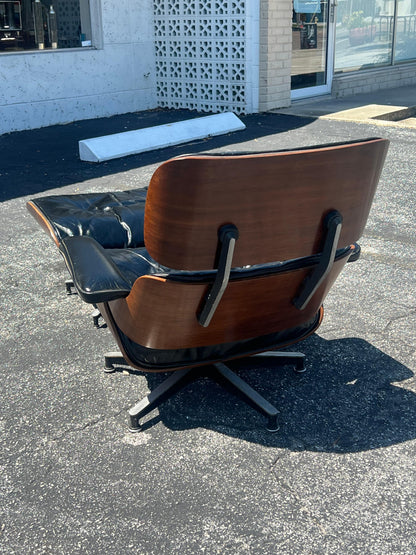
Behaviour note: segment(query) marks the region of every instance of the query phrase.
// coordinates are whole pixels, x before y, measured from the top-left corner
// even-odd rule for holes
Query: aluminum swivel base
[[[187,368],[175,371],[165,380],[145,397],[128,410],[129,428],[130,432],[139,432],[142,428],[140,420],[182,388],[188,383],[202,377],[209,377],[225,387],[267,418],[266,429],[271,432],[277,432],[279,428],[277,420],[278,410],[247,383],[223,363],[214,364],[195,368]],[[278,358],[280,364],[294,364],[296,372],[303,372],[305,355],[297,352],[285,352],[269,351],[255,356]],[[121,354],[116,352],[105,354],[105,366],[104,371],[108,373],[115,371],[114,364],[126,364]]]

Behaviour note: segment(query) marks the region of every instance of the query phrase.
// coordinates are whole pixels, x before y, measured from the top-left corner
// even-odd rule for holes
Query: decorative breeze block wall
[[[253,107],[253,65],[258,67],[258,59],[254,61],[256,47],[253,43],[253,15],[248,16],[246,6],[249,0],[153,0],[155,29],[156,77],[158,104],[162,107],[194,109],[199,111],[210,112],[232,111],[239,114],[256,111],[257,106]]]

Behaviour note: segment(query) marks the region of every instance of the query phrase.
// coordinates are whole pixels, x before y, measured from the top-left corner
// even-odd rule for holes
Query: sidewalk
[[[0,137],[0,290],[1,321],[0,484],[0,554],[39,554],[235,555],[318,554],[413,555],[416,551],[416,303],[415,130],[405,127],[314,118],[309,107],[308,117],[290,114],[262,114],[244,117],[245,131],[100,164],[81,163],[76,152],[78,139],[188,117],[190,113],[159,111],[77,123]],[[196,382],[160,407],[146,431],[133,435],[127,431],[126,410],[165,377],[130,371],[103,374],[103,353],[117,349],[110,331],[92,327],[90,308],[75,295],[66,296],[63,283],[68,274],[54,244],[24,208],[27,198],[49,194],[129,189],[145,186],[162,160],[187,152],[262,151],[357,139],[372,136],[388,137],[391,145],[366,230],[361,240],[362,259],[346,268],[325,302],[325,318],[317,333],[297,346],[306,354],[307,372],[298,376],[289,368],[275,369],[272,363],[238,361],[235,366],[244,378],[280,410],[278,434],[265,431],[264,418],[211,382]]]
[[[385,126],[390,125],[402,127],[416,128],[416,85],[389,89],[335,99],[330,96],[318,97],[312,99],[295,101],[290,108],[276,110],[276,113],[308,117],[318,117],[325,119],[360,122]]]

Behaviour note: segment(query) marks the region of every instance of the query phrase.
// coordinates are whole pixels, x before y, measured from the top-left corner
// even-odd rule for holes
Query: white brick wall
[[[332,84],[332,96],[339,97],[362,93],[366,93],[383,89],[393,88],[416,84],[416,62],[411,63],[368,70],[364,70],[335,75]]]
[[[259,94],[259,111],[265,111],[290,105],[290,81],[291,59],[291,34],[292,0],[262,0],[260,11],[260,71]]]

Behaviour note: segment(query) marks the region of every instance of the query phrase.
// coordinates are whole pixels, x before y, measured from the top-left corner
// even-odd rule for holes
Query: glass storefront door
[[[292,99],[301,98],[322,94],[330,92],[333,69],[333,54],[334,18],[335,0],[293,0],[292,34],[292,48],[291,95]]]

